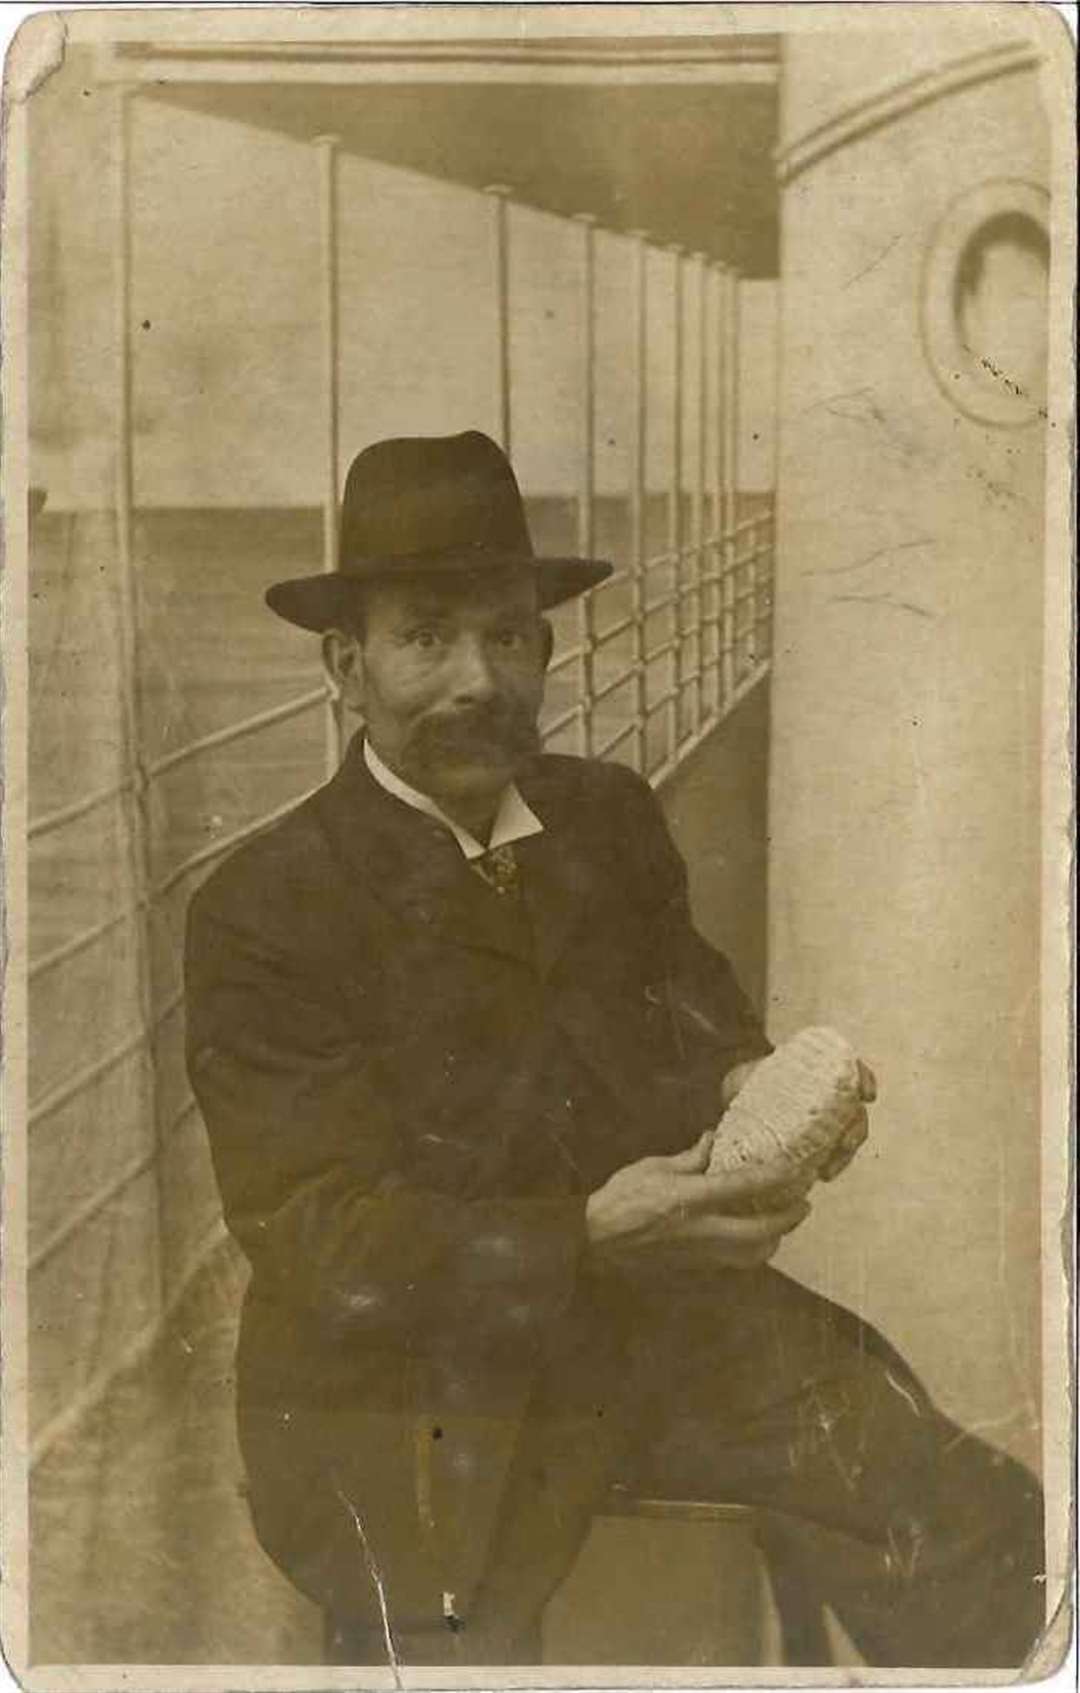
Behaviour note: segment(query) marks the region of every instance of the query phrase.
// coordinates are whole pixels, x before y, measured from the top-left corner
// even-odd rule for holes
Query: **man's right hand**
[[[752,1172],[718,1176],[706,1174],[713,1131],[707,1131],[693,1147],[678,1155],[648,1157],[619,1169],[587,1199],[586,1228],[592,1248],[622,1252],[659,1246],[693,1248],[724,1267],[749,1268],[772,1258],[783,1237],[803,1221],[811,1209],[801,1195],[785,1195],[779,1209],[762,1208],[770,1188]],[[751,1204],[758,1206],[752,1215],[746,1212]]]

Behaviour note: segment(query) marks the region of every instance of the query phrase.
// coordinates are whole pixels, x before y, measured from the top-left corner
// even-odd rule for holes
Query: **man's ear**
[[[545,672],[549,665],[552,657],[554,643],[554,631],[551,622],[545,617],[540,617],[542,665]]]
[[[363,658],[360,641],[357,636],[333,627],[323,634],[321,650],[325,671],[336,696],[351,710],[359,713],[363,710],[364,682]]]

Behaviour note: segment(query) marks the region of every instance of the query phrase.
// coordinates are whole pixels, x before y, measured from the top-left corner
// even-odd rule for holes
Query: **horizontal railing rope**
[[[86,794],[64,806],[30,821],[27,831],[29,840],[37,839],[83,817],[92,810],[124,795],[131,790],[131,781],[123,780]]]
[[[150,780],[184,760],[268,728],[325,702],[326,690],[323,686],[190,743],[147,766]],[[644,602],[640,614],[629,613],[592,632],[593,655],[600,655],[608,644],[635,628],[639,614],[643,622],[668,608],[676,596],[696,595],[700,588],[721,584],[745,564],[745,559],[737,566],[729,563],[718,569],[704,570],[696,581]],[[544,735],[549,738],[590,712],[593,707],[676,649],[674,636],[649,648],[616,678],[595,683],[590,695],[564,710],[545,725]],[[152,891],[158,898],[194,870],[220,856],[300,803],[300,796],[202,848],[167,874]],[[53,969],[137,915],[137,903],[119,912],[111,913],[31,963],[31,980]],[[39,819],[29,832],[37,837],[124,793],[130,784],[121,783],[86,796]],[[771,622],[772,569],[755,569],[754,582],[733,588],[731,607],[748,600],[756,601],[754,627],[766,629]],[[754,530],[767,533],[773,528],[771,511],[740,519],[726,535],[709,535],[701,549],[716,552],[736,536]],[[548,670],[555,674],[580,662],[583,650],[577,645],[557,655]],[[755,566],[771,566],[772,546],[763,542],[751,554]],[[675,562],[676,555],[666,552],[646,560],[643,570]],[[715,656],[694,667],[703,674],[716,670]],[[723,641],[720,653],[733,654],[737,642]],[[718,624],[723,619],[715,615],[705,619],[706,626]],[[609,740],[595,750],[601,756],[611,749]]]
[[[701,255],[668,249],[673,309],[668,365],[673,404],[665,478],[666,546],[650,557],[645,535],[652,522],[645,474],[657,442],[650,438],[648,365],[661,349],[650,348],[647,266],[662,251],[637,231],[626,244],[633,298],[634,398],[629,496],[630,535],[623,562],[603,584],[579,602],[574,642],[548,666],[559,683],[555,714],[544,724],[544,741],[573,730],[575,750],[605,758],[632,741],[631,761],[655,786],[663,782],[768,674],[772,637],[773,511],[739,513],[737,435],[738,277]],[[117,827],[129,828],[134,897],[33,960],[29,975],[38,980],[126,926],[138,946],[140,1000],[138,1026],[38,1097],[27,1114],[34,1124],[58,1112],[132,1057],[148,1066],[130,1079],[135,1110],[147,1092],[152,1131],[141,1148],[38,1242],[29,1263],[37,1270],[152,1169],[172,1133],[197,1109],[190,1094],[162,1125],[155,1070],[163,1039],[180,1039],[162,1026],[183,1007],[182,988],[154,1006],[151,961],[160,904],[174,891],[303,802],[303,792],[200,846],[163,873],[153,861],[152,810],[156,782],[183,765],[328,705],[334,696],[325,682],[149,759],[139,675],[141,665],[140,576],[134,549],[133,369],[128,139],[122,98],[118,143],[118,362],[117,506],[123,648],[121,683],[126,764],[123,777],[32,820],[28,833],[35,843],[117,801]],[[338,483],[337,206],[333,138],[318,140],[326,429],[323,497],[324,565],[334,566]],[[31,1462],[39,1462],[157,1342],[195,1279],[225,1243],[223,1224],[216,1219],[170,1288],[160,1288],[155,1316],[45,1424],[33,1444]],[[597,361],[597,231],[592,216],[579,219],[583,369],[577,497],[577,550],[591,556],[596,523]],[[511,448],[512,210],[510,191],[496,187],[491,196],[497,432],[508,452]],[[329,768],[337,767],[340,721],[330,708]],[[617,615],[603,628],[602,607]],[[686,410],[696,407],[696,436]]]
[[[164,1129],[157,1133],[151,1145],[123,1167],[100,1188],[90,1195],[52,1231],[31,1255],[28,1261],[28,1270],[33,1274],[72,1237],[153,1166],[162,1152],[163,1146],[180,1125],[198,1109],[194,1096],[189,1096]]]
[[[326,704],[331,695],[328,685],[323,684],[306,693],[209,733],[142,765],[140,773],[141,782],[149,784],[172,768],[200,754],[232,743],[247,735],[288,720],[318,706]],[[96,790],[30,822],[27,837],[35,839],[78,820],[90,811],[130,792],[134,784],[127,779]]]
[[[561,652],[549,669],[556,674],[576,664],[581,697],[544,723],[543,737],[548,742],[574,724],[588,723],[587,739],[595,756],[606,757],[636,733],[635,765],[654,782],[663,780],[707,732],[717,727],[767,673],[771,635],[773,578],[772,509],[736,517],[716,531],[704,535],[699,506],[699,538],[641,559],[635,576],[634,608],[602,626],[595,618],[589,623],[591,664],[583,667],[581,643]],[[669,709],[668,749],[653,770],[644,768],[647,728],[664,706]],[[634,656],[613,675],[604,676],[604,652],[631,631],[635,637]],[[646,595],[644,586],[649,576],[666,567],[673,575],[664,592]],[[651,642],[648,633],[666,613],[673,627]],[[664,665],[677,673],[659,692],[652,691]],[[677,719],[684,700],[689,702],[690,730],[685,732]],[[618,696],[636,682],[637,692],[623,704]],[[594,721],[603,706],[599,737]],[[626,723],[618,723],[619,712],[625,711]]]
[[[298,806],[317,789],[312,788],[293,796],[281,805],[218,840],[199,849],[172,869],[153,889],[153,898],[161,898],[189,874],[235,847],[279,819]]]
[[[203,1235],[157,1315],[135,1333],[114,1361],[92,1377],[57,1414],[46,1422],[31,1440],[29,1459],[31,1469],[39,1465],[53,1447],[99,1405],[115,1381],[138,1366],[165,1332],[199,1274],[230,1242],[223,1222],[219,1217]]]
[[[57,1111],[72,1098],[85,1091],[103,1076],[141,1048],[149,1050],[163,1023],[180,1008],[183,997],[183,990],[177,989],[155,1011],[149,1021],[132,1030],[104,1054],[84,1065],[56,1085],[28,1107],[27,1121],[30,1126]]]
[[[739,512],[737,439],[739,280],[728,268],[671,248],[663,259],[672,288],[671,342],[665,355],[673,401],[665,480],[666,544],[650,555],[646,541],[650,444],[648,270],[662,250],[637,231],[626,244],[633,295],[635,420],[631,445],[630,530],[626,555],[609,580],[581,600],[574,640],[548,666],[562,693],[543,729],[544,742],[574,730],[576,749],[605,758],[632,740],[632,763],[652,782],[661,783],[767,674],[772,637],[773,515],[771,508]],[[149,860],[149,804],[156,782],[177,768],[326,705],[332,691],[324,683],[148,759],[135,721],[136,677],[126,675],[129,739],[127,776],[33,820],[28,834],[37,841],[113,801],[128,801],[141,834],[138,844]],[[36,959],[29,968],[36,980],[132,922],[146,928],[159,901],[304,801],[304,792],[193,850],[171,869],[147,877],[131,904],[99,919]],[[583,330],[577,522],[579,552],[594,551],[596,392],[596,232],[592,217],[580,218],[580,307]],[[511,195],[491,190],[499,437],[510,448],[510,283]],[[142,1048],[151,1054],[162,1022],[182,1001],[177,992],[114,1046],[66,1078],[30,1108],[31,1121],[53,1113]],[[126,418],[121,463],[124,475],[118,507],[129,618],[127,667],[138,666],[137,582],[131,543],[130,419]],[[151,1147],[37,1250],[38,1262],[154,1159]],[[336,495],[336,413],[330,420],[325,507],[331,515]],[[332,161],[320,154],[323,210],[332,209]],[[327,359],[336,364],[332,312],[326,316]],[[130,401],[130,350],[125,341],[124,399]],[[616,613],[605,627],[601,607]],[[615,672],[610,656],[621,641]],[[127,288],[127,254],[120,279]]]
[[[233,743],[247,735],[288,720],[318,706],[325,706],[331,695],[331,689],[324,684],[302,695],[210,733],[148,763],[146,767],[147,778],[151,780],[200,753]]]
[[[77,933],[72,937],[31,961],[28,968],[28,976],[31,981],[51,970],[88,947],[117,928],[132,921],[139,909],[138,903],[134,902],[121,910],[113,912]]]

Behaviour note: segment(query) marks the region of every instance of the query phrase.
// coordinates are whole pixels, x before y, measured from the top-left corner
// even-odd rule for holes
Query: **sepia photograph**
[[[1050,6],[1002,3],[62,7],[28,15],[8,47],[3,84],[3,696],[2,1643],[25,1689],[326,1689],[1032,1683],[1059,1670],[1072,1642],[1071,1087],[1075,43]]]

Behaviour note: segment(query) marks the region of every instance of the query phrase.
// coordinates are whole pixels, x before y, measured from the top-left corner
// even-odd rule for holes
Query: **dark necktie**
[[[490,849],[481,856],[470,861],[470,866],[500,896],[519,892],[519,870],[512,844],[505,844]]]

